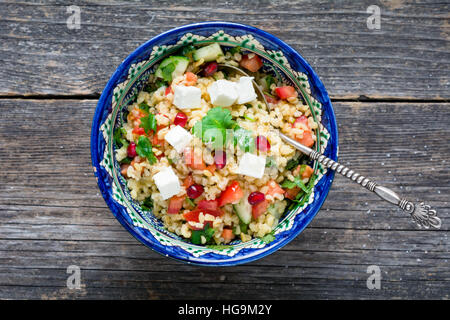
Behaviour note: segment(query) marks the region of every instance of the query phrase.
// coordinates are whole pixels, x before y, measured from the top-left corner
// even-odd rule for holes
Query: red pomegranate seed
[[[266,137],[259,135],[256,139],[256,146],[259,151],[261,151],[266,152],[270,150],[270,144],[267,139]]]
[[[186,114],[182,112],[178,112],[174,119],[174,124],[183,127],[186,125],[188,118]]]
[[[194,199],[199,198],[197,197],[201,196],[204,191],[204,189],[201,185],[197,184],[194,184],[189,187],[186,191],[189,198]]]
[[[136,152],[136,144],[134,142],[130,142],[129,147],[128,145],[127,151],[128,157],[132,158],[136,157],[137,153]]]
[[[263,193],[256,191],[257,192],[252,192],[248,197],[248,201],[251,205],[255,205],[265,200],[265,195]]]
[[[207,77],[210,76],[212,76],[216,71],[217,73],[218,67],[218,63],[216,62],[209,62],[205,67],[203,71],[203,75]]]
[[[226,153],[221,150],[217,150],[215,151],[214,160],[217,169],[221,169],[225,167],[226,163]]]

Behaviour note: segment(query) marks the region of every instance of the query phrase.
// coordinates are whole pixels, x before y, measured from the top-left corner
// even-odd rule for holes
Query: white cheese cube
[[[193,86],[174,86],[174,95],[173,104],[180,109],[186,109],[199,108],[201,105],[201,89]]]
[[[167,132],[164,138],[178,153],[182,153],[184,150],[190,143],[193,138],[191,134],[186,130],[180,126],[178,125],[176,126],[175,126]]]
[[[238,98],[238,94],[236,88],[236,83],[231,81],[221,79],[216,81],[211,85],[209,86],[207,90],[209,94],[211,99],[211,103],[216,106],[228,107],[234,104]]]
[[[164,200],[168,199],[177,194],[181,191],[181,186],[178,178],[171,167],[167,167],[159,172],[153,176],[153,179]]]
[[[246,152],[241,158],[239,162],[238,173],[256,178],[262,178],[265,169],[266,161],[266,156],[258,156],[254,154]]]
[[[237,103],[242,104],[250,102],[256,99],[257,97],[252,80],[255,78],[251,77],[241,77],[238,82],[237,85],[238,99]]]

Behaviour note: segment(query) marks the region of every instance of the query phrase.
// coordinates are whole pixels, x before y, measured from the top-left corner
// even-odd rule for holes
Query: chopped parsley
[[[207,225],[204,229],[200,230],[193,230],[192,233],[191,238],[191,242],[194,244],[201,245],[202,243],[201,239],[202,235],[206,240],[206,243],[208,243],[212,238],[215,232],[215,229],[211,228],[208,223]]]
[[[305,192],[308,192],[308,189],[302,181],[302,180],[300,176],[296,176],[298,177],[295,177],[294,181],[286,180],[281,184],[281,187],[284,188],[292,189],[293,188],[298,187]]]
[[[150,134],[151,132],[152,131],[156,133],[157,127],[157,122],[155,117],[153,114],[149,114],[147,117],[143,117],[140,119],[141,121],[140,127],[144,129],[147,134]]]
[[[143,110],[144,112],[149,113],[149,108],[151,107],[144,102],[143,102],[139,104],[139,109]]]
[[[233,130],[233,142],[235,146],[238,145],[243,150],[247,152],[253,151],[255,147],[255,140],[252,132],[238,126],[236,122],[232,118],[232,116],[229,110],[220,107],[216,107],[208,111],[207,115],[195,123],[193,130],[194,135],[202,139],[205,144],[211,144],[211,147],[216,148],[222,148],[227,141],[227,130]]]
[[[168,64],[161,69],[162,75],[162,77],[165,81],[170,82],[172,81],[172,72],[175,70],[176,66],[174,62]]]
[[[151,165],[157,162],[157,159],[153,153],[152,149],[152,145],[150,141],[147,137],[143,136],[140,136],[137,143],[136,148],[136,152],[139,156],[147,158]]]
[[[153,199],[152,201],[151,197],[148,197],[142,202],[141,207],[142,209],[147,211],[151,211],[153,208]]]
[[[120,128],[116,128],[118,129],[114,130],[113,138],[114,142],[118,148],[121,148],[123,146],[128,146],[129,144],[125,137],[126,135],[126,130],[122,127]]]

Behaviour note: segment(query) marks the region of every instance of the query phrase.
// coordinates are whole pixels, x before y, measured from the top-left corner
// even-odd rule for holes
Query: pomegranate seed
[[[221,150],[217,150],[215,151],[214,160],[217,169],[221,169],[225,167],[226,163],[226,153]]]
[[[136,152],[136,144],[134,142],[130,142],[129,147],[128,145],[127,151],[128,157],[132,158],[136,157],[137,153]]]
[[[205,67],[203,71],[204,76],[209,77],[207,76],[212,76],[216,71],[217,73],[218,67],[218,63],[216,62],[209,62]]]
[[[186,191],[189,198],[194,199],[199,198],[197,197],[201,196],[204,191],[204,189],[201,185],[197,184],[194,184],[190,186]]]
[[[180,125],[178,126],[184,127],[186,125],[188,118],[186,114],[182,112],[180,112],[175,116],[174,123],[176,125]]]
[[[261,151],[265,152],[269,151],[271,146],[266,137],[259,135],[256,139],[256,146],[259,151]]]
[[[255,205],[265,200],[265,195],[263,193],[256,191],[257,192],[252,192],[248,197],[248,201],[251,205]]]

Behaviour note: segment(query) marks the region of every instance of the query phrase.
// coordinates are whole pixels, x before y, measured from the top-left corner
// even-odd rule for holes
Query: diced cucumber
[[[267,210],[269,213],[277,219],[280,219],[283,214],[286,207],[286,202],[284,201],[281,201],[271,204]]]
[[[252,209],[251,205],[247,202],[247,197],[243,197],[240,201],[239,203],[233,205],[233,207],[240,219],[244,224],[248,224],[251,222],[252,214]]]
[[[218,43],[213,43],[213,44],[203,47],[200,48],[195,51],[193,55],[194,60],[197,61],[203,58],[205,62],[213,61],[217,59],[220,55],[223,55],[223,51]]]
[[[186,70],[189,63],[189,58],[182,56],[172,56],[163,60],[160,64],[158,68],[155,73],[155,76],[161,78],[165,79],[167,81],[172,81],[175,77],[183,75]],[[174,69],[170,73],[170,77],[167,77],[167,70],[171,70]]]

